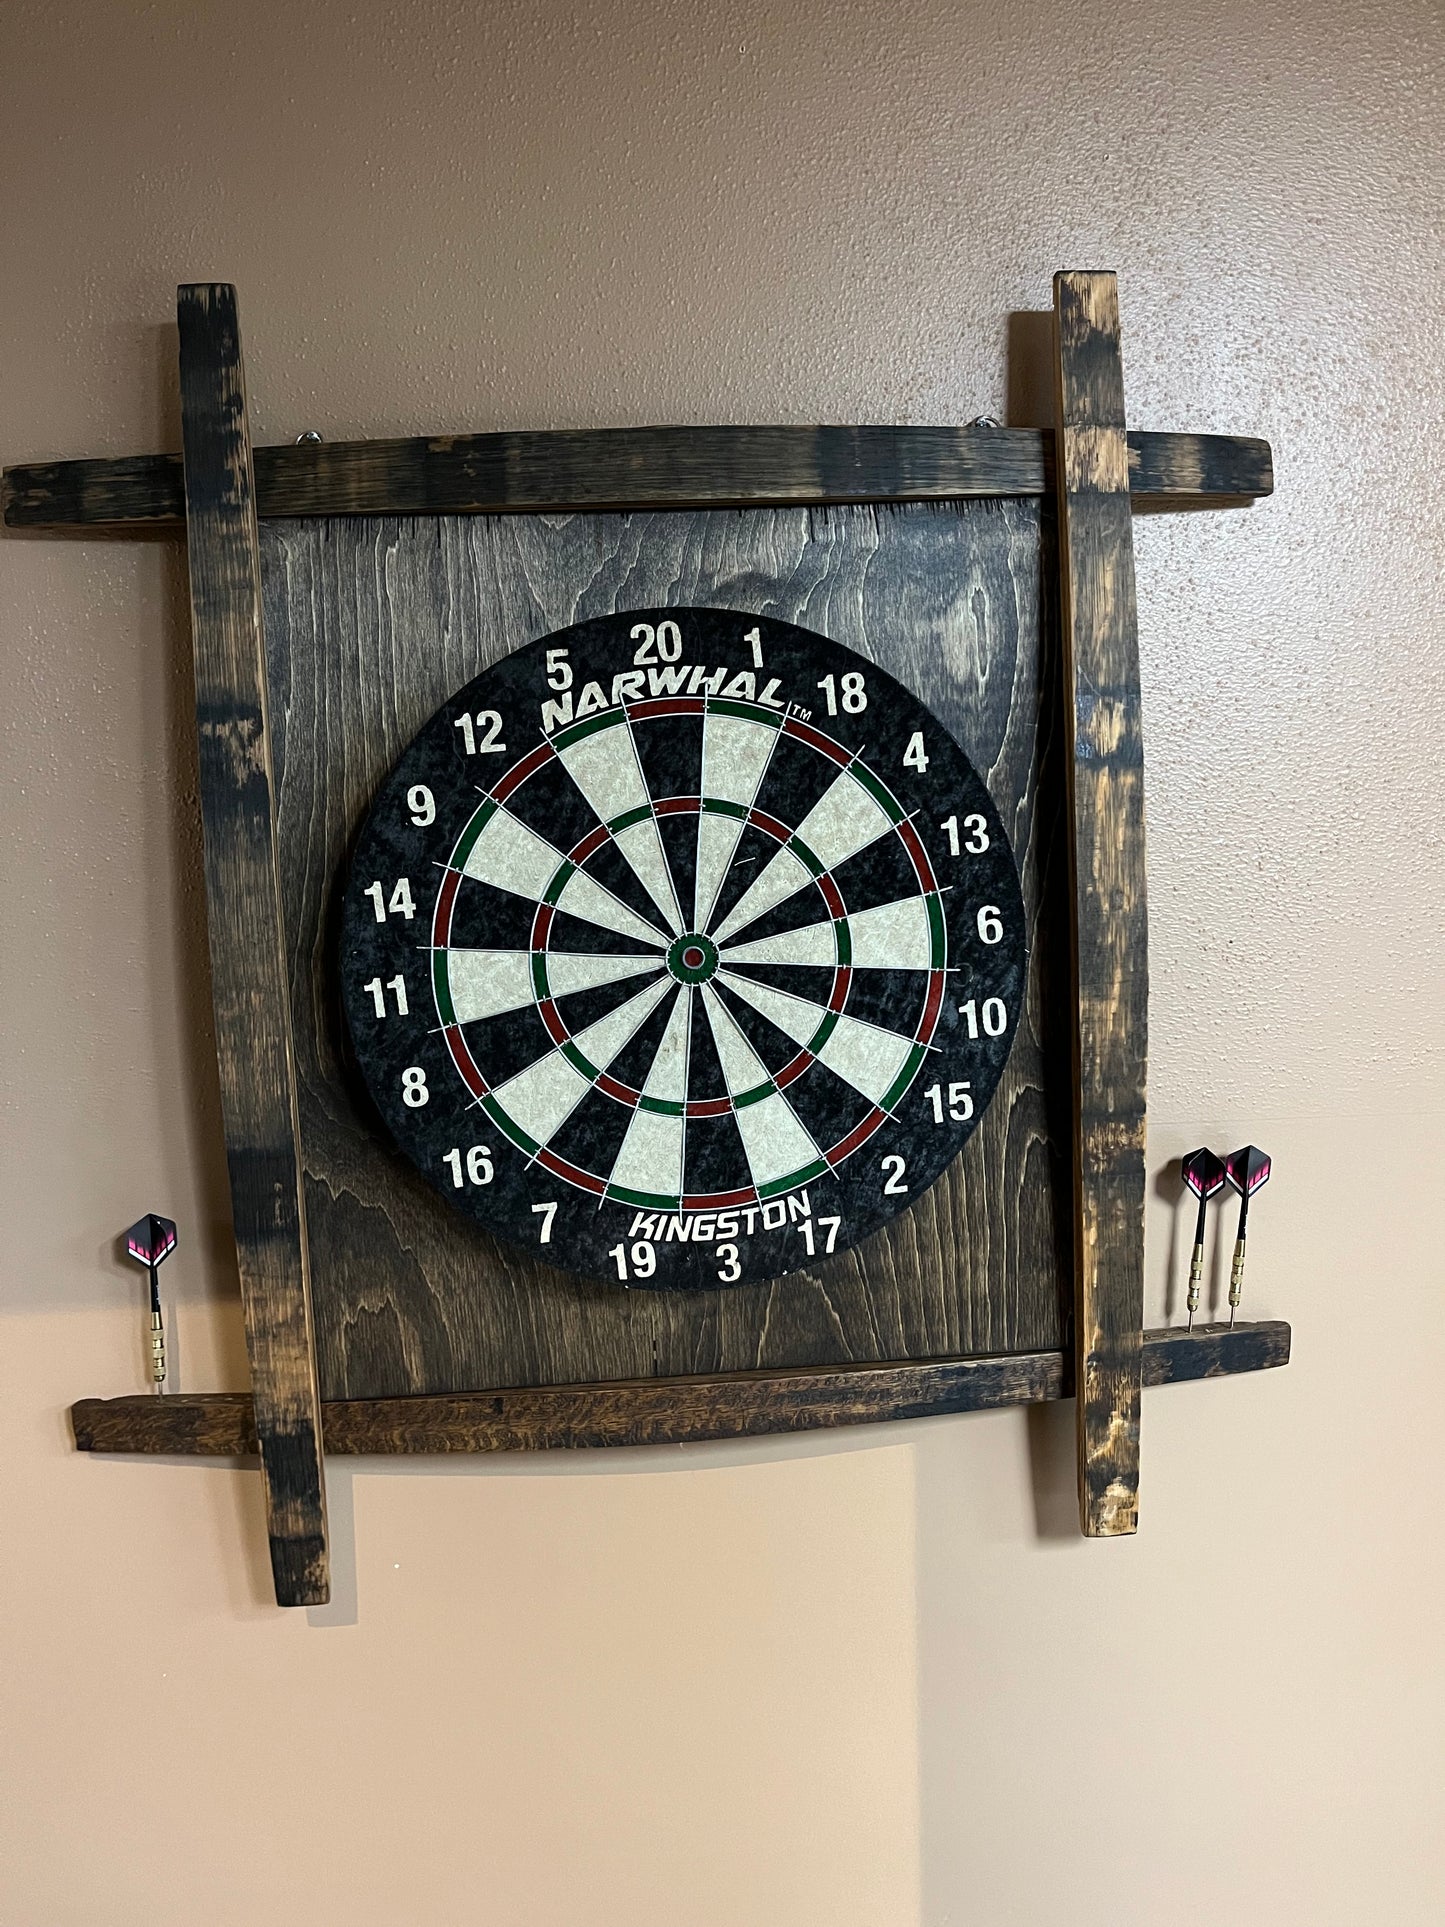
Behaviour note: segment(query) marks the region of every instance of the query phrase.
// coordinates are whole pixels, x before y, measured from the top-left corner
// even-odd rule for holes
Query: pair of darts
[[[1241,1198],[1229,1293],[1229,1323],[1232,1327],[1242,1295],[1248,1211],[1251,1197],[1269,1179],[1271,1168],[1270,1156],[1249,1144],[1222,1160],[1206,1147],[1189,1153],[1180,1163],[1184,1182],[1199,1202],[1187,1297],[1188,1325],[1190,1330],[1200,1302],[1207,1204],[1227,1183]]]

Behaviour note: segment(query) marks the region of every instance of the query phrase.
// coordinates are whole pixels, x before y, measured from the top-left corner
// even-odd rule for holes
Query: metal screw
[[[320,443],[323,438],[319,432],[312,430],[307,430],[297,435],[296,440],[297,444],[308,443]]]

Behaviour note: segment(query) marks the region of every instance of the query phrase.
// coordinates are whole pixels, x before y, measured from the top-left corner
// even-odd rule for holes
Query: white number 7
[[[543,1218],[539,1239],[540,1244],[548,1244],[551,1240],[552,1223],[558,1207],[555,1201],[533,1204],[531,1208],[533,1215],[541,1214]]]

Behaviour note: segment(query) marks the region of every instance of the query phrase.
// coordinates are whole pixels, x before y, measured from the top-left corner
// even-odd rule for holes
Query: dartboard
[[[344,908],[339,962],[357,1066],[394,1141],[450,1203],[562,1269],[636,1288],[698,1288],[774,1278],[846,1249],[902,1212],[936,1181],[981,1119],[1006,1063],[1024,990],[1025,924],[1015,860],[985,785],[943,725],[891,675],[822,635],[748,612],[680,608],[635,611],[576,624],[514,651],[462,689],[423,726],[383,785],[357,841]]]

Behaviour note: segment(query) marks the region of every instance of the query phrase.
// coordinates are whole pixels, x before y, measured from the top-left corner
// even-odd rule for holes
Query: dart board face
[[[421,729],[380,790],[356,847],[343,912],[340,963],[344,1005],[360,1073],[397,1144],[450,1203],[559,1268],[636,1288],[698,1288],[774,1278],[849,1247],[905,1210],[934,1183],[981,1120],[1009,1055],[1025,981],[1025,921],[1014,857],[985,785],[943,725],[888,673],[819,634],[747,612],[673,607],[579,622],[516,651],[461,690]]]

